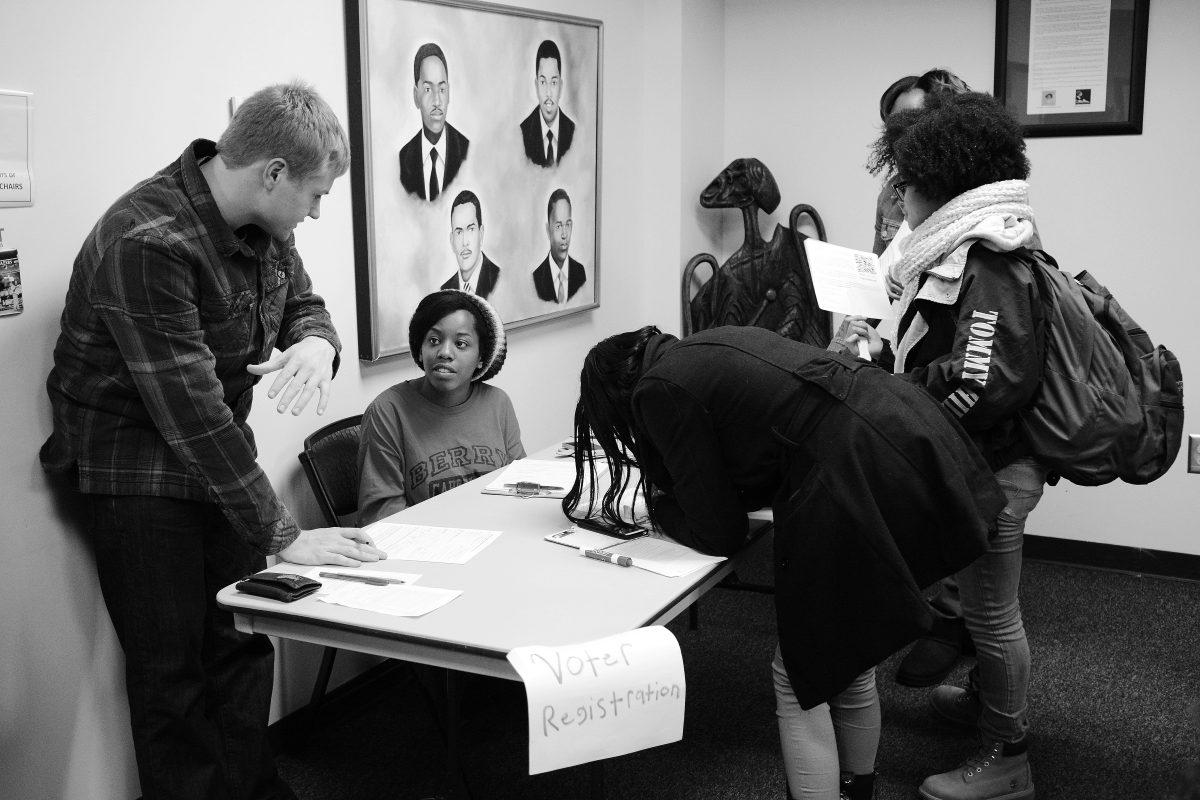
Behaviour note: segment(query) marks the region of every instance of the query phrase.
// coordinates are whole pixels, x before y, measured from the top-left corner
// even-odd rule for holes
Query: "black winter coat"
[[[796,342],[759,328],[727,327],[704,331],[681,341],[665,336],[648,346],[644,373],[632,393],[639,461],[650,485],[665,493],[652,501],[655,517],[670,536],[709,554],[731,555],[743,545],[748,527],[746,512],[770,503],[774,511],[776,606],[781,650],[795,694],[805,709],[836,696],[858,675],[927,630],[931,619],[921,588],[966,566],[983,552],[990,527],[1005,503],[1003,492],[961,427],[925,392],[871,364]]]
[[[1016,422],[1016,414],[1031,403],[1041,382],[1045,353],[1045,324],[1042,303],[1030,264],[1031,254],[1023,249],[1001,254],[978,242],[969,249],[958,292],[951,303],[933,299],[937,291],[926,291],[930,274],[921,275],[921,289],[898,326],[901,337],[919,312],[929,328],[907,354],[904,377],[925,387],[965,428],[994,471],[1031,452]],[[883,357],[880,364],[890,368],[890,356]]]

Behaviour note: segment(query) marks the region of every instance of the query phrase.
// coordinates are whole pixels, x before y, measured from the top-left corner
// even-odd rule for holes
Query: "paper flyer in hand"
[[[892,315],[891,302],[887,294],[885,278],[879,257],[870,252],[860,251],[808,238],[804,245],[819,308],[831,312],[877,319],[890,319]]]

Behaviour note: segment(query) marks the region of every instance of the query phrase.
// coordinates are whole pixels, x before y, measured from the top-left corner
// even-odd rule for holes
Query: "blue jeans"
[[[1031,458],[1016,461],[997,471],[996,477],[1006,495],[1007,505],[998,517],[998,532],[980,558],[957,574],[964,617],[977,651],[977,686],[982,709],[979,728],[985,742],[1016,742],[1023,739],[1028,729],[1027,698],[1030,668],[1030,653],[1021,614],[1018,596],[1022,559],[1023,534],[1026,520],[1042,496],[1047,472]]]
[[[881,729],[881,714],[873,667],[860,675],[842,692],[828,701],[806,711],[802,709],[793,692],[778,646],[771,666],[776,699],[776,712],[789,795],[798,800],[836,800],[839,796],[840,772],[863,774],[873,773]]]
[[[273,649],[267,637],[236,632],[231,613],[217,609],[214,597],[220,588],[266,566],[265,559],[232,530],[218,510],[211,504],[160,497],[88,495],[92,533],[102,594],[126,658],[126,685],[138,771],[144,800],[241,800],[295,797],[277,776],[266,735],[273,675]]]

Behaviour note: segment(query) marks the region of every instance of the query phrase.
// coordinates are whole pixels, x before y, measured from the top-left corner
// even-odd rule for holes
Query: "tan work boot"
[[[924,781],[919,789],[919,795],[926,800],[1034,800],[1035,793],[1024,742],[1013,744],[997,742],[982,747],[980,751],[954,770],[931,776]]]

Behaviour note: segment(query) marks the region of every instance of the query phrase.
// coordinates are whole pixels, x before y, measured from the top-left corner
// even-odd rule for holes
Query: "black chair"
[[[357,525],[354,517],[358,508],[359,471],[357,461],[360,425],[362,418],[361,414],[334,422],[319,429],[305,439],[302,452],[298,456],[328,526]],[[315,712],[325,695],[338,648],[326,645],[309,703],[309,712]]]
[[[305,439],[299,458],[327,524],[332,527],[347,525],[354,527],[357,523],[359,473],[357,455],[362,415],[356,415],[324,426]],[[420,687],[443,734],[448,750],[446,772],[458,795],[470,800],[471,794],[459,763],[457,737],[460,691],[458,687],[459,677],[451,670],[431,670],[427,674],[414,672],[414,678]],[[307,709],[309,716],[317,714],[324,698],[338,649],[326,645]],[[445,681],[444,693],[438,691],[434,684],[439,676]]]

